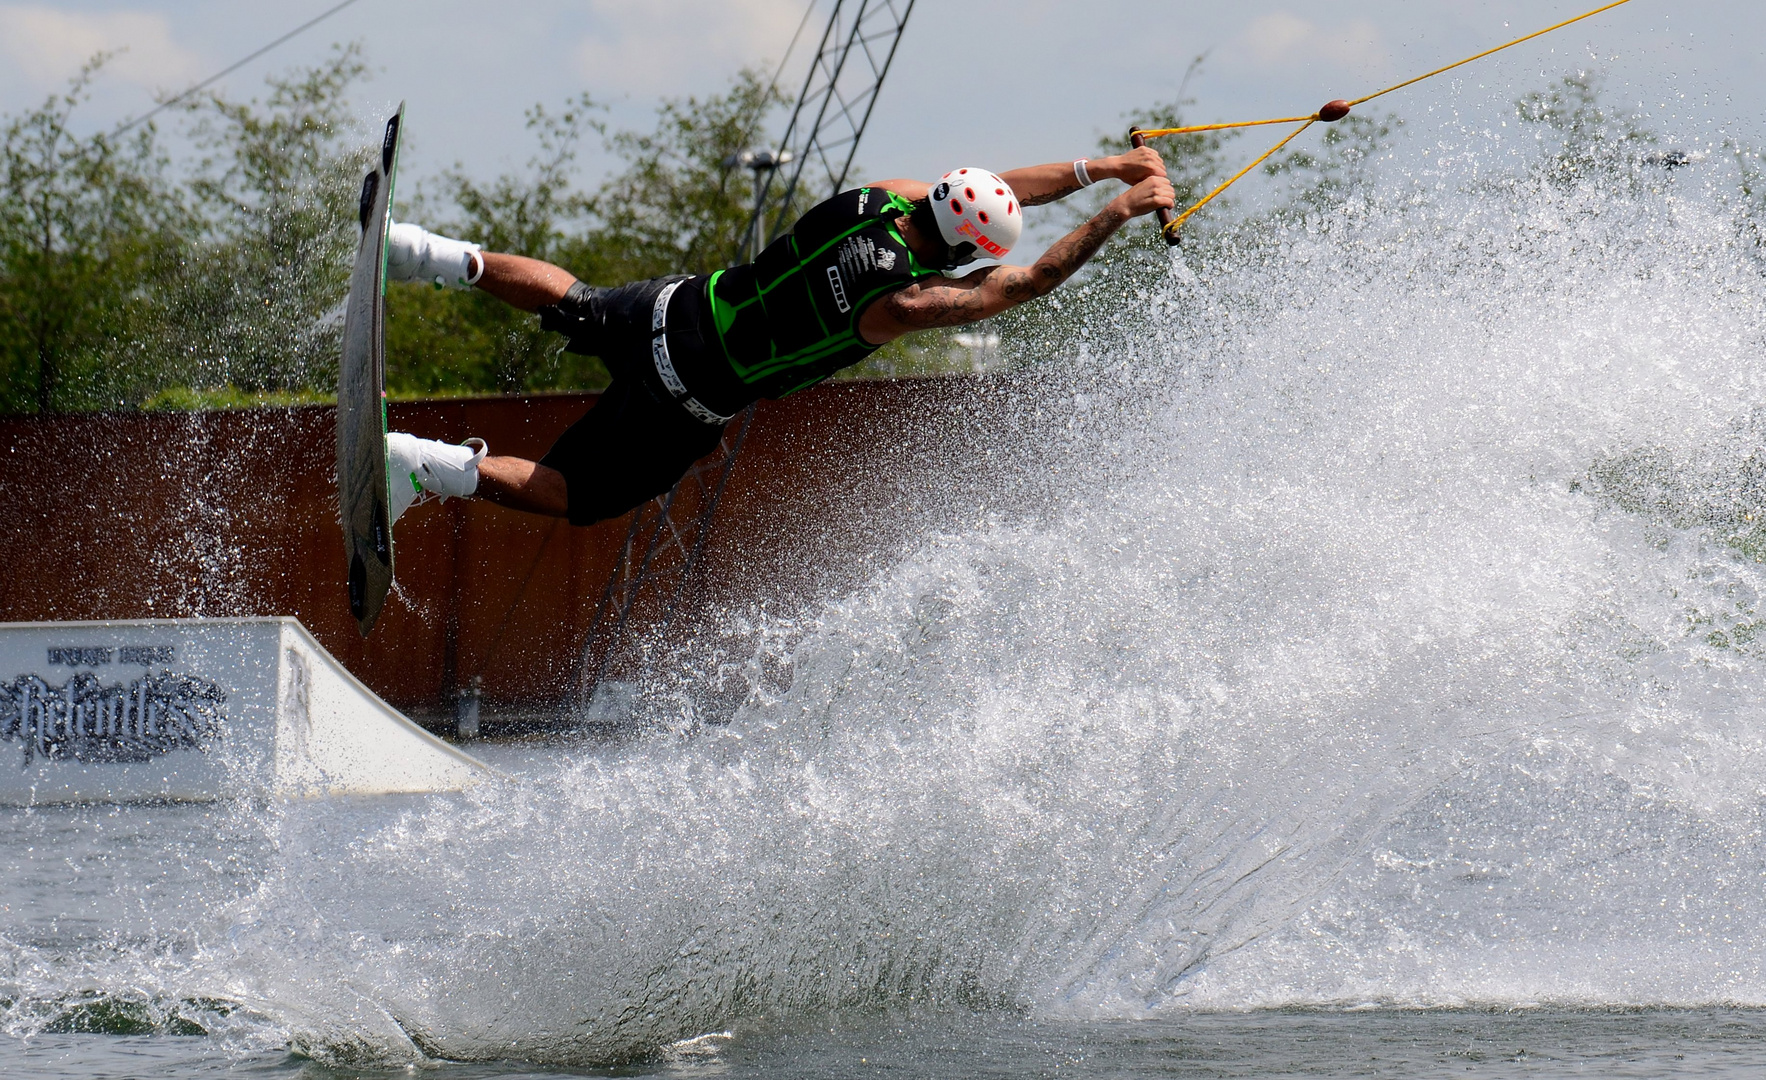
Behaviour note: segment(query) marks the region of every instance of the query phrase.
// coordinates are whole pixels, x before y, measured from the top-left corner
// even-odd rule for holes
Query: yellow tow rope
[[[1562,28],[1630,2],[1630,0],[1615,0],[1598,8],[1384,89],[1353,100],[1333,100],[1311,115],[1238,122],[1195,125],[1158,129],[1136,129],[1130,134],[1146,138],[1296,122],[1301,125],[1274,146],[1186,210],[1161,224],[1168,242],[1175,244],[1179,229],[1187,220],[1253,169],[1281,150],[1315,122],[1336,122],[1349,114],[1353,107]]]

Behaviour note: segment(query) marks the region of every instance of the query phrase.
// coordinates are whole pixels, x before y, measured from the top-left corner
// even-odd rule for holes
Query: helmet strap
[[[969,249],[968,258],[961,258],[944,239],[933,211],[929,197],[924,197],[915,202],[909,215],[909,221],[922,238],[936,250],[936,254],[926,261],[942,270],[954,269],[973,258],[973,245],[965,244],[960,247]]]

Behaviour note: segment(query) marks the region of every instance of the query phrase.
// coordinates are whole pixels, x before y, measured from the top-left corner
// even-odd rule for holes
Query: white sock
[[[431,233],[414,224],[394,223],[387,233],[387,276],[390,281],[433,281],[436,285],[465,289],[475,284],[483,274],[484,262],[479,245]]]

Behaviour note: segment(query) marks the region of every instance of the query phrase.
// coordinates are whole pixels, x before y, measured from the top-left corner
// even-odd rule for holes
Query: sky
[[[933,176],[962,163],[997,169],[1093,154],[1101,136],[1124,131],[1139,109],[1175,99],[1192,58],[1207,55],[1187,89],[1197,121],[1308,113],[1327,99],[1360,95],[1587,10],[1597,0],[1341,0],[1329,6],[1277,0],[1199,3],[1177,0],[918,0],[859,155],[868,177]],[[236,98],[260,92],[265,74],[320,62],[336,42],[360,42],[374,75],[354,96],[365,122],[408,102],[404,167],[423,179],[455,165],[482,179],[519,167],[532,151],[523,112],[536,102],[556,106],[585,91],[608,107],[613,124],[645,128],[661,98],[717,94],[744,65],[771,70],[783,57],[810,0],[516,0],[495,4],[457,0],[360,0],[216,85]],[[1691,142],[1731,133],[1756,146],[1766,142],[1766,0],[1634,0],[1623,7],[1381,100],[1419,130],[1492,123],[1512,99],[1572,71],[1601,72],[1612,100],[1648,114],[1658,128]],[[97,50],[117,52],[77,121],[87,131],[112,125],[152,107],[155,92],[183,90],[330,7],[337,0],[58,0],[52,3],[0,2],[0,113],[15,115],[56,90]],[[810,49],[806,42],[789,58],[781,84],[795,97]],[[589,147],[581,160],[584,183],[593,184],[612,163],[601,148]],[[816,0],[807,37],[813,43],[832,0]]]

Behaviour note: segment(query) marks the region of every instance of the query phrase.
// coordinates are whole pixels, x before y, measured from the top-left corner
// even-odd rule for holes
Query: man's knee
[[[605,326],[605,312],[600,290],[578,280],[572,284],[560,300],[537,309],[542,329],[565,336],[568,340],[566,350],[583,355],[600,355],[603,344],[603,333]]]

